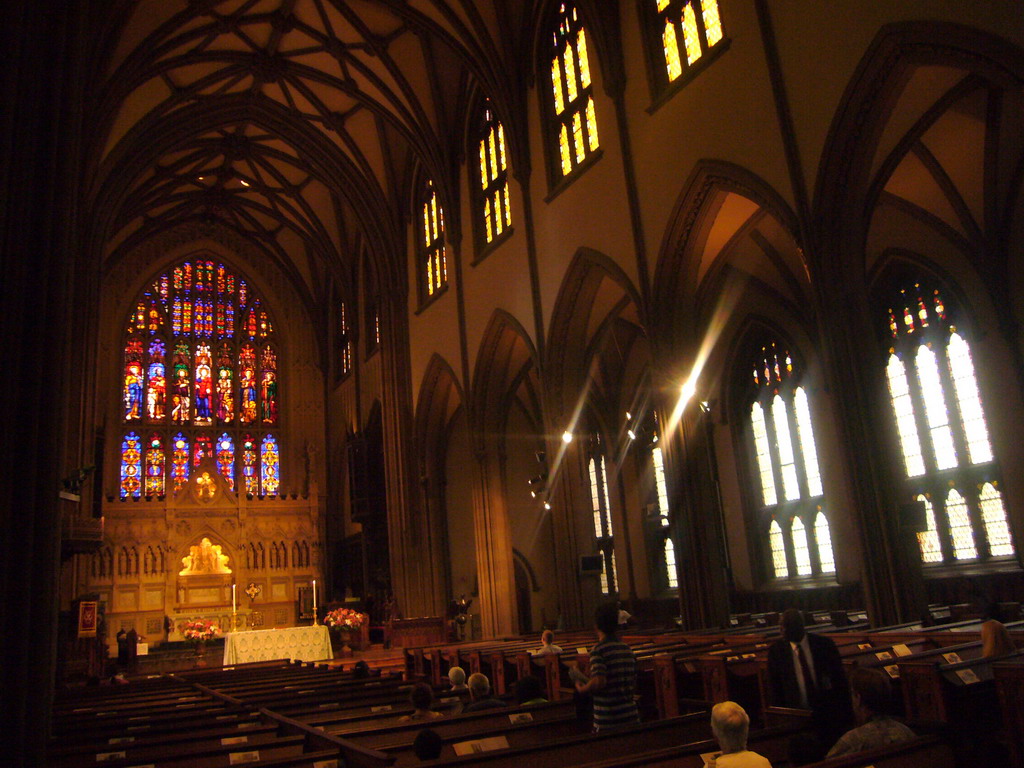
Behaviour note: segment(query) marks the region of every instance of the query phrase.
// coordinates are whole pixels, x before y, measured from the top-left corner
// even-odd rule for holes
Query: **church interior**
[[[97,605],[111,657],[117,631],[131,629],[154,650],[182,641],[182,621],[201,618],[267,630],[308,624],[311,595],[324,607],[355,604],[378,626],[395,617],[450,617],[453,600],[471,601],[459,636],[476,640],[589,628],[597,605],[615,599],[642,625],[696,629],[728,626],[731,617],[786,609],[864,611],[875,628],[918,619],[930,606],[1024,603],[1024,442],[1024,197],[1024,19],[1018,2],[681,0],[84,0],[61,7],[10,0],[4,6],[1,323],[5,352],[2,597],[4,718],[20,765],[33,765],[47,737],[55,689],[84,662],[76,631],[82,601]]]

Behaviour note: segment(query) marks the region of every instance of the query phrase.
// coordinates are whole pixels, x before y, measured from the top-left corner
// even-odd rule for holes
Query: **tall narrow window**
[[[592,443],[588,465],[589,473],[593,525],[597,547],[602,557],[602,570],[600,575],[601,591],[605,594],[616,593],[618,588],[614,560],[614,543],[609,499],[608,484],[602,445],[599,436],[594,436]]]
[[[447,267],[444,240],[444,215],[433,182],[428,180],[423,195],[421,196],[420,247],[422,298],[426,300],[438,294],[447,284]]]
[[[342,301],[339,306],[339,365],[341,376],[347,376],[352,370],[352,344],[350,322],[346,302]]]
[[[279,487],[280,478],[279,473],[279,452],[276,440],[272,435],[267,435],[264,439],[262,445],[261,470],[261,482],[262,490],[265,495],[276,495]]]
[[[586,34],[577,9],[572,3],[563,2],[560,6],[556,29],[552,32],[552,46],[550,50],[550,68],[553,99],[552,103],[556,119],[559,164],[562,176],[570,175],[589,156],[599,148],[599,139]]]
[[[508,231],[512,223],[509,195],[508,168],[504,128],[494,114],[489,100],[484,106],[482,120],[477,130],[479,163],[478,192],[475,197],[479,202],[483,225],[482,230],[482,245],[485,246],[495,241]]]
[[[984,411],[967,334],[957,324],[960,308],[947,304],[942,288],[916,276],[904,275],[895,281],[885,315],[889,341],[885,359],[891,405],[906,478],[908,498],[925,503],[927,529],[917,534],[924,564],[954,563],[1012,556],[1014,551]]]
[[[177,264],[156,278],[140,295],[128,319],[121,370],[120,396],[122,400],[122,498],[138,497],[143,491],[147,497],[179,493],[188,483],[192,469],[205,459],[213,459],[231,489],[238,487],[234,447],[241,444],[242,429],[279,425],[280,398],[276,336],[273,322],[259,294],[227,265],[201,257]],[[136,421],[145,423],[148,438],[143,444],[134,430]]]
[[[671,537],[670,530],[668,495],[663,454],[659,445],[655,444],[651,451],[651,458],[655,489],[657,520],[655,546],[660,538],[660,547],[663,558],[663,572],[666,586],[673,589],[678,587],[678,581],[674,543]]]
[[[755,497],[761,510],[759,517],[760,537],[766,537],[766,553],[771,560],[765,574],[779,579],[834,573],[835,566],[828,520],[822,509],[824,490],[820,471],[809,400],[805,388],[799,385],[800,374],[789,352],[781,350],[776,342],[771,340],[752,345],[753,366],[744,372],[743,389],[748,403],[749,447],[751,463],[757,482]]]
[[[724,39],[724,34],[717,0],[647,0],[657,20],[653,25],[653,29],[660,36],[666,82],[671,83],[677,79]]]

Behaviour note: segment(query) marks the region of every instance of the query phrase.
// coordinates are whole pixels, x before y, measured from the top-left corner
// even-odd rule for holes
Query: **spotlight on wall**
[[[706,400],[700,402],[700,408],[703,413],[708,414],[711,412],[711,408],[710,403]]]
[[[632,415],[631,412],[627,411],[625,414],[626,421],[630,421],[632,419]]]
[[[563,443],[567,445],[571,443],[573,439],[573,433],[567,430],[563,432],[562,439]]]
[[[530,488],[530,493],[532,498],[535,498],[545,490],[547,478],[548,477],[546,473],[539,475],[532,478],[527,481]]]
[[[547,510],[551,510],[551,504],[547,501],[546,500],[543,504],[544,509]]]
[[[540,450],[535,452],[535,457],[537,462],[543,464],[546,460],[546,451]]]
[[[635,440],[636,436],[635,432],[631,429],[627,429],[627,434],[630,440]]]

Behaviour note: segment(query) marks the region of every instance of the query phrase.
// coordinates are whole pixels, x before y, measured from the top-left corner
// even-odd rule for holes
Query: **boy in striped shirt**
[[[608,603],[598,607],[594,617],[599,641],[590,652],[590,676],[587,680],[580,675],[576,683],[576,690],[582,694],[591,694],[593,702],[593,717],[594,731],[598,732],[638,722],[639,716],[634,696],[636,687],[636,660],[631,648],[617,639],[618,621],[618,606],[614,603]]]

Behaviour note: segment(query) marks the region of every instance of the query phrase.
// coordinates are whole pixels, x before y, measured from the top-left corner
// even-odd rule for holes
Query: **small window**
[[[664,86],[674,83],[725,40],[718,0],[645,0],[650,13],[651,47],[660,50],[661,55],[651,54],[652,62],[657,60],[657,80]]]
[[[440,293],[447,285],[447,267],[444,240],[444,214],[432,181],[427,181],[421,200],[420,235],[419,242],[420,264],[421,300],[425,303]]]
[[[352,364],[353,360],[352,351],[352,341],[348,307],[345,301],[341,301],[339,305],[338,343],[339,353],[339,370],[342,377],[346,376],[352,372]]]
[[[603,594],[612,594],[618,591],[614,549],[614,541],[610,508],[608,484],[603,447],[599,436],[595,436],[592,440],[588,462],[593,525],[596,545],[602,557],[602,570],[600,576],[601,590]]]
[[[480,246],[484,248],[498,240],[510,230],[512,223],[510,203],[507,155],[504,128],[495,116],[489,100],[484,106],[482,119],[476,133],[479,162],[479,174],[474,179],[477,192],[475,196],[478,201],[479,214],[482,225],[480,229]]]
[[[549,60],[555,128],[558,167],[561,177],[568,176],[599,148],[599,139],[588,48],[587,36],[576,7],[568,2],[561,4],[552,38]]]

